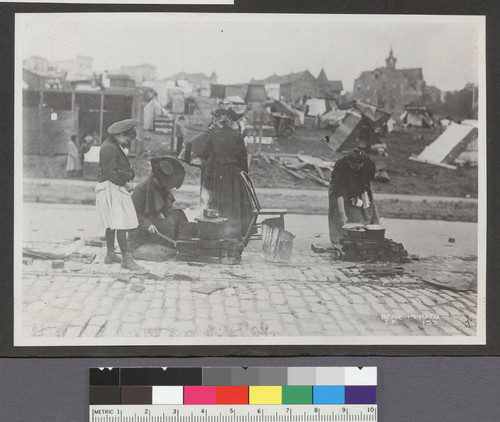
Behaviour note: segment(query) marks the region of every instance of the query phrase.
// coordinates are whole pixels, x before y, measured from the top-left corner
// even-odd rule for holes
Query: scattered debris
[[[68,256],[64,254],[57,254],[39,251],[36,251],[29,248],[23,248],[23,256],[37,259],[54,260],[65,260]]]
[[[235,274],[232,272],[225,270],[221,271],[222,274],[226,274],[237,278],[244,279],[249,279],[250,277],[245,275],[241,275]]]
[[[276,165],[281,169],[292,175],[300,180],[310,179],[324,186],[328,186],[329,181],[323,170],[331,172],[335,164],[333,161],[326,161],[320,158],[302,154],[296,155],[289,155],[285,154],[281,155],[264,155],[265,162]]]
[[[193,262],[187,262],[187,265],[191,266],[202,267],[206,266],[206,264],[205,263]]]
[[[435,261],[424,258],[420,261],[413,264],[408,270],[410,275],[435,286],[457,291],[469,291],[467,290],[477,291],[477,271],[471,271],[471,267],[463,257],[449,257]]]
[[[104,247],[106,243],[106,242],[99,239],[100,238],[97,238],[93,239],[89,239],[85,240],[85,246],[96,247]]]
[[[222,256],[224,257],[220,257],[220,263],[226,265],[236,265],[240,263],[241,262],[241,258],[234,257],[230,256]]]
[[[217,285],[215,286],[205,286],[195,287],[191,289],[192,292],[204,294],[208,295],[220,290],[226,289],[228,287],[226,286]]]
[[[360,269],[360,273],[364,275],[371,276],[377,276],[381,277],[392,276],[404,273],[404,268],[399,266],[394,266],[387,264],[366,264]]]
[[[33,263],[33,259],[31,258],[25,257],[27,258],[23,258],[22,263],[25,265],[32,265]]]
[[[142,293],[145,289],[145,287],[141,285],[140,285],[135,284],[131,286],[130,289],[131,290],[138,293]]]
[[[130,281],[131,275],[119,274],[116,279],[116,280],[120,282],[129,283]]]
[[[387,145],[384,143],[379,143],[375,144],[372,144],[370,147],[370,151],[375,154],[380,155],[386,156],[387,154]]]
[[[192,281],[195,280],[191,277],[187,275],[181,274],[173,274],[172,276],[173,280],[180,281]]]
[[[156,280],[154,281],[162,280],[163,278],[163,277],[153,273],[149,272],[146,276],[147,279]]]
[[[52,263],[52,268],[55,269],[63,269],[65,265],[65,261],[63,260],[53,260]]]
[[[390,178],[386,170],[384,169],[379,169],[381,170],[376,170],[374,177],[375,182],[376,181],[383,182],[389,182],[390,180]]]
[[[323,253],[327,252],[327,248],[319,244],[316,244],[312,243],[311,246],[311,250],[316,253]]]

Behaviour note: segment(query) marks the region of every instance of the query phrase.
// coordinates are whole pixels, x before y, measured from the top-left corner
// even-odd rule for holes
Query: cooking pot
[[[350,239],[357,240],[366,238],[365,237],[365,230],[362,224],[354,223],[349,223],[343,226],[343,230],[346,236]]]
[[[227,218],[208,218],[200,216],[195,218],[197,222],[198,230],[198,238],[204,240],[217,240],[223,238],[223,232],[224,226],[227,221]]]
[[[373,240],[377,240],[384,239],[385,237],[385,229],[383,226],[379,225],[373,225],[372,224],[364,226],[365,232],[365,238],[368,239]]]

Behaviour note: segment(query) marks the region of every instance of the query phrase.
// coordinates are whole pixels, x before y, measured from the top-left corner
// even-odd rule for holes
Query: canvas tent
[[[350,110],[347,113],[340,126],[338,127],[330,138],[329,144],[331,148],[339,152],[348,150],[355,148],[369,149],[371,145],[378,143],[378,138],[374,131],[371,121],[356,110]]]
[[[401,116],[402,123],[406,126],[420,127],[424,127],[428,128],[432,126],[433,122],[432,113],[425,107],[406,107],[405,110]]]
[[[410,160],[431,164],[452,169],[457,168],[453,164],[477,163],[477,148],[478,130],[474,126],[451,123],[445,131],[431,144],[424,149],[420,155],[410,157]]]
[[[346,115],[346,111],[344,110],[337,109],[333,109],[323,115],[320,119],[321,127],[335,126],[340,125],[342,121]]]
[[[356,100],[354,107],[362,113],[366,117],[370,120],[374,129],[381,127],[391,118],[391,114],[375,106],[365,103]]]
[[[322,116],[327,110],[326,101],[325,99],[312,98],[308,99],[307,99],[306,103],[307,109],[307,115],[316,117],[317,116]]]
[[[284,101],[274,101],[271,105],[270,109],[273,116],[281,115],[290,117],[294,119],[295,126],[304,125],[304,113],[291,107],[289,104]]]
[[[163,107],[162,107],[160,102],[155,95],[144,107],[143,113],[144,121],[144,130],[150,131],[154,131],[154,120],[156,116],[168,116],[167,110]]]

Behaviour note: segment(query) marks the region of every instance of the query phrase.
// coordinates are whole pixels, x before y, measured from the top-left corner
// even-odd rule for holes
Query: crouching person
[[[178,238],[180,223],[188,221],[183,210],[174,208],[175,199],[171,191],[172,188],[179,188],[183,183],[185,171],[181,163],[173,157],[156,157],[151,159],[151,175],[143,182],[137,185],[132,195],[132,199],[138,218],[138,228],[130,232],[130,240],[137,246],[148,244],[157,244],[172,247],[172,243],[160,235],[162,235],[174,240]]]

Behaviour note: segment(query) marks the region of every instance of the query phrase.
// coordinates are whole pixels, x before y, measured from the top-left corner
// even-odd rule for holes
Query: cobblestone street
[[[475,249],[466,240],[477,229],[472,225],[453,226],[430,223],[423,240],[404,239],[410,250],[425,251],[426,245],[431,245],[437,253],[429,249],[429,256],[416,257],[416,261],[399,267],[399,271],[381,275],[366,273],[366,264],[333,260],[329,253],[313,253],[311,243],[324,241],[326,217],[287,215],[287,227],[297,236],[290,265],[266,262],[261,253],[261,242],[253,239],[243,253],[241,263],[237,265],[223,265],[216,262],[188,262],[174,259],[160,263],[138,261],[149,270],[148,276],[137,276],[115,264],[104,265],[105,247],[100,240],[93,245],[87,241],[99,237],[100,232],[94,223],[94,207],[78,205],[28,204],[24,212],[23,247],[67,254],[69,258],[55,266],[52,259],[23,259],[21,282],[15,284],[16,320],[16,337],[20,344],[194,344],[198,343],[219,344],[229,337],[240,344],[263,344],[274,341],[311,342],[313,337],[321,337],[321,342],[342,344],[346,341],[376,343],[414,342],[458,336],[464,339],[478,336],[477,257],[466,253]],[[388,222],[391,235],[398,239],[405,235],[401,221]],[[458,240],[449,247],[442,241],[455,232]],[[77,257],[92,257],[91,261]]]
[[[194,263],[171,261],[164,263],[149,263],[141,261],[157,279],[138,277],[114,264],[110,266],[103,264],[104,248],[87,248],[99,251],[93,264],[68,262],[64,270],[52,270],[50,261],[36,260],[23,268],[23,336],[28,337],[55,337],[72,338],[161,337],[168,341],[171,337],[354,336],[468,336],[476,334],[476,293],[439,289],[406,274],[387,277],[370,277],[360,273],[360,265],[330,260],[327,256],[306,252],[295,253],[292,265],[266,263],[258,252],[244,252],[241,265],[231,266],[209,263]]]

